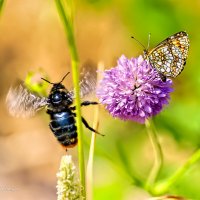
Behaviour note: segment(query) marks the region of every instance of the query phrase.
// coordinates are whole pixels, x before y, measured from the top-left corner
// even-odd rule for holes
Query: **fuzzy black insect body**
[[[49,113],[51,118],[50,125],[49,123],[50,128],[56,137],[57,139],[63,146],[68,147],[72,147],[76,145],[78,140],[77,139],[77,128],[75,124],[74,113],[69,109],[67,109],[63,111],[58,113],[55,112],[55,113],[50,112],[50,114],[47,110],[48,115]]]
[[[76,116],[75,112],[76,108],[75,106],[72,106],[75,96],[72,91],[68,91],[62,83],[63,79],[69,74],[68,72],[59,83],[52,83],[47,80],[42,78],[45,81],[53,85],[53,86],[48,97],[41,97],[28,91],[24,85],[20,85],[14,88],[10,88],[7,96],[6,103],[7,101],[7,106],[11,115],[19,117],[28,117],[33,116],[36,112],[42,108],[46,107],[46,111],[50,117],[50,121],[49,126],[51,130],[54,134],[58,141],[66,148],[70,148],[76,145],[78,141],[77,136],[77,130],[75,118]],[[86,79],[83,79],[80,85],[80,88],[84,88],[83,94],[85,95],[94,89],[94,84],[95,80],[90,86],[90,80]],[[98,132],[88,125],[87,121],[82,117],[82,121],[85,126],[90,130],[94,132],[99,134]],[[99,103],[95,102],[85,101],[81,103],[81,106],[95,105]]]
[[[60,83],[56,83],[58,84],[53,84],[50,94],[48,98],[47,114],[51,115],[50,116],[50,121],[51,119],[49,126],[51,130],[62,145],[66,147],[72,147],[76,145],[77,143],[77,128],[75,124],[75,118],[74,120],[75,115],[71,109],[70,106],[72,105],[73,101],[70,92],[66,90],[64,86]]]

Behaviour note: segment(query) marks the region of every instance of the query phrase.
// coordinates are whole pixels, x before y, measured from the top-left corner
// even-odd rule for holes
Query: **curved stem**
[[[163,194],[167,192],[171,186],[181,178],[189,169],[190,168],[197,162],[200,160],[200,149],[199,149],[182,165],[184,166],[182,166],[167,180],[161,183],[157,184],[153,190],[155,194]]]
[[[159,142],[156,132],[155,127],[154,129],[153,123],[152,121],[146,120],[145,124],[146,126],[147,132],[153,148],[155,157],[154,163],[152,169],[148,178],[146,182],[146,186],[145,186],[148,191],[152,188],[156,180],[163,165],[163,154],[160,143]]]
[[[78,146],[79,164],[80,178],[83,189],[82,192],[83,192],[83,196],[86,196],[85,189],[85,168],[84,161],[83,140],[83,133],[81,115],[80,101],[79,74],[79,60],[76,46],[75,41],[73,28],[72,24],[71,13],[70,14],[72,8],[68,6],[73,4],[71,3],[74,3],[70,0],[67,3],[63,0],[55,0],[55,2],[57,6],[58,11],[63,22],[64,27],[66,35],[68,41],[69,49],[71,57],[71,61],[73,77],[73,83],[75,88],[75,92],[76,100],[75,98],[76,110],[76,121],[78,136]]]

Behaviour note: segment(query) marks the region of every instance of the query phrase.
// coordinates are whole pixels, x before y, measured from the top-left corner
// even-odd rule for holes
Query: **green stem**
[[[119,163],[123,166],[122,167],[126,173],[127,173],[129,177],[130,176],[132,180],[134,185],[140,187],[142,187],[143,189],[144,184],[142,180],[138,177],[132,169],[131,162],[130,164],[129,158],[126,153],[122,144],[120,140],[118,143],[117,141],[117,149],[121,162]]]
[[[95,144],[96,136],[96,135],[93,131],[92,133],[90,147],[89,153],[89,157],[87,166],[86,183],[87,199],[88,200],[92,200],[93,198],[93,171],[94,155]],[[99,125],[99,106],[97,105],[95,109],[94,120],[93,125],[93,129],[97,130]]]
[[[78,148],[79,162],[80,178],[83,188],[82,192],[84,197],[86,195],[85,190],[85,169],[84,160],[83,141],[83,134],[82,123],[81,114],[80,101],[79,74],[79,60],[76,46],[75,41],[73,28],[72,23],[72,21],[70,21],[71,14],[66,12],[68,9],[68,12],[69,12],[69,8],[67,9],[64,5],[67,3],[63,0],[55,0],[59,14],[63,22],[65,31],[67,38],[71,57],[71,61],[73,77],[73,83],[75,88],[75,92],[76,100],[75,98],[76,110],[76,120],[78,136]],[[72,2],[68,2],[71,3],[72,5]]]
[[[169,179],[161,183],[157,184],[153,190],[155,194],[163,194],[167,192],[171,186],[181,178],[189,169],[190,168],[197,162],[200,160],[200,149],[198,149],[185,163],[185,164],[178,169]]]
[[[93,171],[94,157],[94,153],[96,137],[96,133],[92,132],[91,131],[92,137],[91,135],[91,140],[89,153],[89,157],[87,167],[86,182],[86,186],[87,200],[92,200],[93,198]],[[99,124],[99,105],[97,105],[95,109],[94,115],[93,128],[94,130],[98,130]],[[100,72],[104,71],[104,64],[100,62],[99,61],[97,70],[99,73],[97,75],[97,85],[102,78],[102,74]]]
[[[146,182],[146,186],[145,186],[148,191],[151,191],[151,189],[153,186],[156,180],[163,165],[163,155],[161,147],[157,136],[156,131],[155,129],[152,121],[146,120],[145,124],[146,126],[147,132],[149,136],[149,138],[151,142],[154,152],[155,158],[153,166],[149,176]]]

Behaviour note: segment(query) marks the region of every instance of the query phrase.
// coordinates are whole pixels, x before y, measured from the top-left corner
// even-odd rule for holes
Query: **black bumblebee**
[[[51,130],[57,138],[58,140],[64,147],[69,148],[75,146],[77,143],[77,128],[75,122],[75,118],[76,114],[74,112],[76,108],[75,106],[72,106],[74,97],[73,91],[68,91],[62,83],[65,78],[69,73],[67,73],[62,79],[59,83],[52,83],[47,80],[43,78],[42,79],[47,82],[53,85],[53,86],[48,97],[41,97],[38,95],[32,93],[22,84],[21,84],[14,88],[10,88],[6,100],[9,111],[12,116],[19,117],[28,117],[33,116],[36,112],[45,107],[47,108],[47,114],[49,114],[51,120],[49,126]],[[81,92],[81,96],[84,96],[94,90],[96,83],[95,79],[87,73],[86,73],[84,77],[80,83]],[[88,125],[87,121],[82,117],[82,121],[85,126],[90,130],[94,132],[99,134],[98,132]],[[84,101],[81,104],[81,106],[95,105],[99,103],[96,102]]]

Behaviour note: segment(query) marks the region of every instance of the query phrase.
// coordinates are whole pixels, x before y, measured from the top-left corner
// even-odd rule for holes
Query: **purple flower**
[[[113,117],[117,117],[124,120],[132,120],[136,121],[140,123],[144,123],[146,119],[155,115],[159,113],[162,109],[165,104],[168,104],[169,98],[169,93],[173,91],[172,87],[172,81],[168,78],[165,83],[161,79],[157,71],[145,60],[140,56],[136,58],[127,59],[123,54],[119,59],[116,67],[109,70],[105,70],[103,74],[104,76],[102,80],[101,80],[97,89],[97,95],[100,101],[100,103],[105,104],[106,108],[110,113]]]

